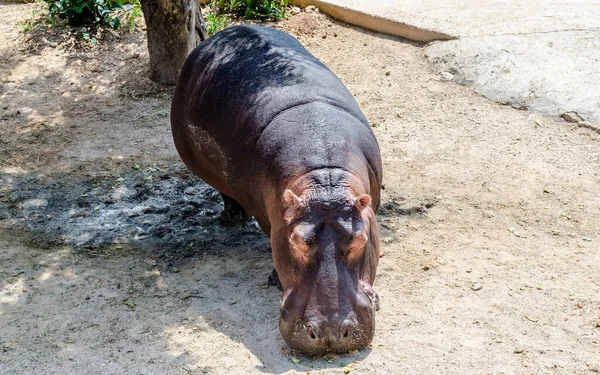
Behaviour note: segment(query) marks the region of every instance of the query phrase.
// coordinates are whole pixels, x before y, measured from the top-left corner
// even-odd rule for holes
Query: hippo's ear
[[[371,197],[367,194],[365,194],[355,199],[354,205],[360,214],[361,212],[371,204]]]
[[[294,194],[290,189],[285,190],[283,197],[285,202],[284,207],[285,209],[284,214],[284,218],[289,224],[295,216],[300,207],[302,203],[302,198],[301,198]]]

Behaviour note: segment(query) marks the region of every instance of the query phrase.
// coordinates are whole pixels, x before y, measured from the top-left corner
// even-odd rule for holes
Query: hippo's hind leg
[[[224,205],[224,209],[221,215],[220,220],[223,226],[234,226],[239,223],[247,221],[249,217],[245,210],[237,201],[230,197],[222,193],[221,194]]]

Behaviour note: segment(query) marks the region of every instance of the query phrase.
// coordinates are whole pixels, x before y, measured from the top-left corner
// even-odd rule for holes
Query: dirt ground
[[[343,25],[316,13],[302,13],[277,26],[293,34],[345,82],[370,121],[380,143],[384,165],[384,204],[379,216],[383,252],[375,287],[382,301],[372,348],[335,357],[309,358],[286,349],[277,327],[280,291],[264,284],[272,268],[268,241],[253,222],[234,228],[223,228],[217,223],[221,205],[216,193],[186,171],[175,152],[169,129],[170,90],[157,87],[146,78],[148,57],[143,30],[113,34],[94,46],[79,45],[70,38],[45,30],[19,35],[15,23],[31,15],[33,5],[0,3],[0,235],[0,374],[309,374],[565,374],[599,373],[600,369],[600,135],[560,120],[496,104],[431,72],[421,45]]]

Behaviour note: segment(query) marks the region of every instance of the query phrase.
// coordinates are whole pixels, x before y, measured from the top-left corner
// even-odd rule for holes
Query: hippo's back
[[[376,142],[368,124],[352,96],[342,83],[329,69],[313,56],[293,37],[279,30],[256,26],[238,26],[221,31],[199,45],[190,55],[183,66],[173,99],[171,119],[175,144],[185,164],[207,182],[222,192],[235,198],[249,211],[253,211],[252,189],[260,189],[252,184],[262,184],[258,179],[265,174],[265,169],[287,157],[282,147],[294,144],[294,153],[299,143],[314,142],[315,120],[323,117],[321,106],[332,107],[331,121],[320,122],[318,131],[322,138],[340,137],[346,140],[354,138],[356,134],[371,144],[368,147],[378,163],[379,153]],[[345,131],[334,122],[341,115],[353,119]],[[297,173],[302,166],[285,164],[290,173]],[[327,133],[333,125],[336,133],[330,137]],[[241,196],[241,189],[251,191],[246,197]],[[285,124],[274,124],[276,119],[285,119]],[[321,107],[316,111],[310,109],[314,103]],[[310,157],[324,159],[313,152]],[[301,156],[296,154],[293,160],[297,163]],[[281,142],[283,138],[291,141]],[[270,132],[263,132],[268,127]]]
[[[334,74],[324,65],[307,51],[295,38],[281,31],[271,28],[255,26],[238,26],[221,31],[199,45],[186,60],[179,79],[176,94],[185,93],[187,98],[180,98],[184,108],[189,110],[188,119],[207,130],[216,125],[215,135],[226,127],[227,138],[233,132],[244,131],[238,127],[250,127],[260,132],[260,127],[266,125],[272,117],[289,107],[312,101],[332,102],[343,106],[366,123],[363,116],[350,93]]]

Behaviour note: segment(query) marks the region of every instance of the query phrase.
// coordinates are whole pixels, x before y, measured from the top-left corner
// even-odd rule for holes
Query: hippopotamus
[[[378,144],[369,124],[352,95],[338,78],[293,37],[276,29],[258,26],[238,26],[223,30],[198,45],[188,57],[180,71],[171,106],[171,121],[174,143],[183,162],[192,172],[221,193],[225,208],[221,218],[238,221],[253,216],[270,241],[275,271],[282,288],[279,327],[283,338],[291,348],[309,354],[340,353],[365,347],[373,340],[378,297],[373,287],[380,255],[380,240],[376,218],[382,185],[382,164]]]

